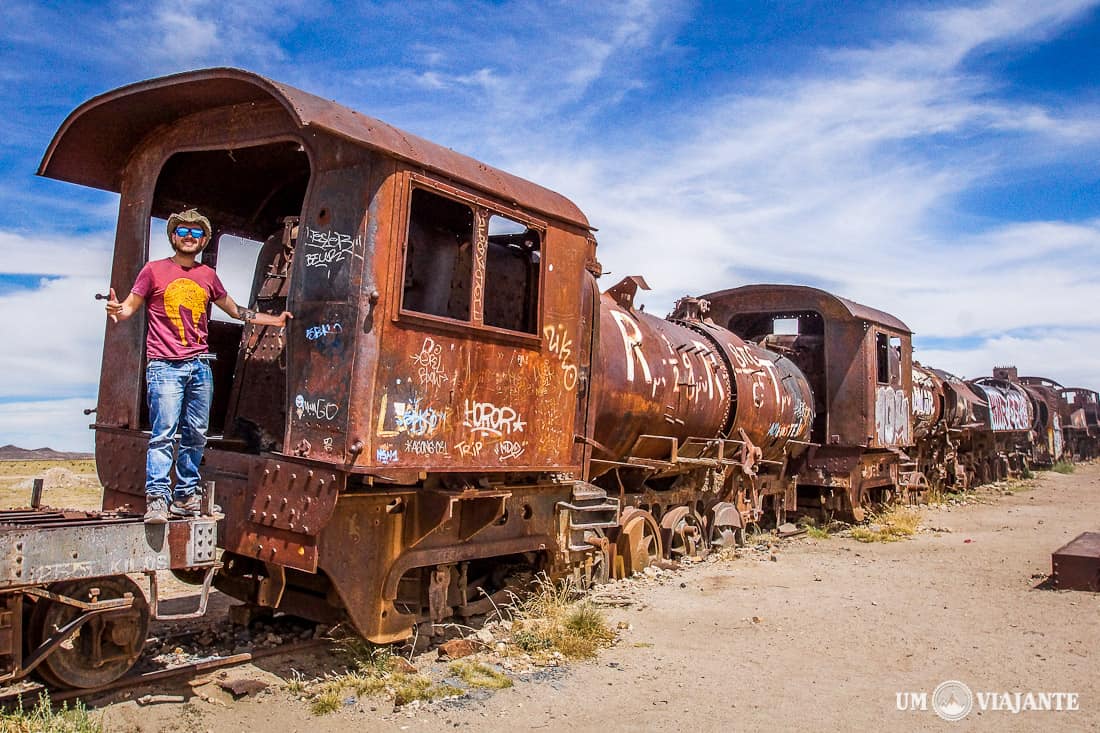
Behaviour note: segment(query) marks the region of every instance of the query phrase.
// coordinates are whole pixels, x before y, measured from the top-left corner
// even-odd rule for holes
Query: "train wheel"
[[[708,514],[708,537],[710,545],[717,548],[730,548],[744,545],[744,532],[741,515],[736,505],[729,502],[719,502],[712,507]]]
[[[621,528],[616,544],[617,553],[623,560],[623,571],[626,578],[636,573],[641,572],[663,556],[660,526],[650,512],[638,508],[630,507],[622,511]]]
[[[704,552],[707,548],[705,525],[700,516],[686,506],[681,506],[667,512],[662,518],[661,523],[662,527],[667,533],[668,539],[666,553],[670,559],[680,559],[686,557],[694,557]]]
[[[577,567],[575,576],[578,584],[583,590],[608,582],[610,578],[610,561],[609,542],[602,529],[597,528],[585,531],[585,541],[594,548],[585,558],[583,566]]]
[[[67,688],[93,688],[113,682],[132,668],[143,648],[149,624],[149,609],[144,595],[138,585],[125,576],[61,582],[49,587],[52,592],[86,602],[94,596],[93,590],[98,589],[98,600],[119,599],[130,593],[135,601],[129,610],[91,618],[46,658],[36,671],[49,686]],[[41,598],[30,615],[28,635],[39,643],[83,613],[79,608],[56,601]]]

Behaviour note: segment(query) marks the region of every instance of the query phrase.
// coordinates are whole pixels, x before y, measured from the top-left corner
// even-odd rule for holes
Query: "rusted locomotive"
[[[810,446],[799,465],[798,490],[801,509],[863,520],[867,506],[891,500],[896,494],[922,491],[925,482],[906,450],[913,442],[911,331],[894,316],[814,288],[790,285],[751,285],[706,295],[714,321],[747,339],[786,355],[808,379],[814,399]]]
[[[171,523],[160,537],[139,533],[149,419],[144,403],[144,323],[138,316],[107,329],[94,429],[104,512],[86,521],[130,526],[126,539],[99,530],[96,544],[130,551],[122,564],[92,564],[66,575],[12,574],[0,588],[1,672],[15,679],[36,666],[52,684],[97,685],[130,669],[156,602],[156,573],[167,569],[250,604],[324,622],[345,621],[371,642],[406,639],[418,625],[485,612],[522,577],[538,570],[588,583],[641,570],[659,557],[687,556],[734,541],[748,524],[807,509],[862,517],[868,505],[925,488],[923,458],[910,455],[944,417],[964,425],[987,402],[971,396],[936,401],[922,391],[917,418],[910,330],[893,316],[812,288],[754,285],[681,301],[664,320],[634,307],[644,279],[630,276],[601,292],[595,238],[584,213],[561,195],[297,89],[236,69],[210,69],[141,82],[91,99],[68,116],[45,154],[39,174],[120,193],[111,285],[121,291],[135,280],[170,212],[196,206],[216,227],[202,261],[217,269],[234,297],[264,311],[296,314],[285,330],[209,319],[216,388],[202,476],[213,483],[225,517]],[[29,513],[33,532],[0,517],[0,541],[22,551],[48,542],[39,513]],[[153,582],[148,602],[122,573],[143,570]]]
[[[216,388],[203,470],[225,511],[216,538],[223,551],[213,584],[234,598],[321,621],[344,620],[375,643],[408,638],[416,624],[484,612],[523,570],[575,575],[584,582],[640,570],[661,555],[693,555],[708,545],[734,542],[745,524],[795,508],[796,464],[807,449],[814,415],[811,387],[789,358],[744,340],[707,318],[705,302],[685,298],[669,320],[649,316],[632,304],[642,278],[628,278],[600,294],[593,233],[580,209],[559,195],[348,109],[247,72],[217,68],[142,82],[95,98],[74,111],[55,135],[39,174],[121,194],[111,284],[123,290],[150,256],[151,233],[172,210],[197,206],[215,223],[212,242],[202,259],[261,311],[291,309],[297,318],[284,330],[209,320]],[[143,318],[107,328],[96,418],[96,454],[105,511],[123,516],[143,510],[148,415],[143,403]],[[9,597],[24,596],[28,607],[77,609],[111,580],[94,577],[47,599],[14,583]],[[83,636],[70,663],[95,669],[119,618],[102,633]],[[31,656],[57,642],[62,630],[46,623],[27,645]],[[162,565],[194,579],[211,574],[176,562]],[[90,676],[61,673],[50,681],[78,687]],[[143,628],[149,613],[134,607],[125,623]],[[10,674],[25,672],[13,655]]]
[[[1096,440],[1087,427],[1086,409],[1075,409],[1072,400],[1078,390],[1067,390],[1052,380],[1040,377],[1019,377],[1016,367],[995,367],[993,376],[966,381],[946,372],[916,364],[914,368],[914,416],[917,423],[915,452],[918,466],[930,486],[938,489],[963,490],[984,483],[1027,474],[1032,467],[1047,468],[1064,459],[1082,460],[1094,456]],[[1081,402],[1087,404],[1088,390],[1081,390]]]
[[[1095,458],[1100,454],[1100,394],[1091,389],[1075,387],[1077,388],[1063,388],[1061,393],[1068,406],[1069,417],[1064,422],[1066,450],[1069,455],[1076,460],[1087,460]]]

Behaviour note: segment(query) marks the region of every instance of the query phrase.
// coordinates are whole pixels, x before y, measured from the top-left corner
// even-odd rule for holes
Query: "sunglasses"
[[[173,231],[177,236],[183,238],[189,235],[197,239],[203,239],[206,235],[205,229],[200,227],[193,227],[179,226]]]

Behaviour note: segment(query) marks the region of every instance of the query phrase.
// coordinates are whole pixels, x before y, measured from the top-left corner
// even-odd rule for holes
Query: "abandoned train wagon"
[[[711,303],[712,320],[740,336],[786,355],[808,379],[815,399],[811,449],[799,478],[799,501],[804,509],[824,510],[863,520],[868,505],[888,500],[896,492],[921,491],[927,483],[907,451],[913,447],[913,384],[911,331],[903,322],[889,314],[812,287],[787,285],[749,285],[702,296]]]
[[[214,584],[237,598],[320,620],[347,618],[362,635],[378,643],[405,638],[418,621],[475,612],[505,586],[507,568],[590,569],[599,542],[589,543],[594,531],[618,524],[618,502],[587,482],[590,360],[599,304],[594,243],[586,217],[567,198],[326,100],[244,71],[214,68],[145,81],[98,96],[76,109],[57,132],[38,171],[41,175],[116,192],[120,199],[111,284],[121,293],[134,282],[170,212],[194,206],[210,217],[216,231],[202,261],[218,269],[235,299],[273,313],[288,305],[296,317],[285,330],[210,320],[216,389],[203,477],[214,482],[226,516],[219,533],[225,564]],[[106,509],[143,509],[148,414],[144,404],[144,317],[107,327],[96,417],[96,455]]]

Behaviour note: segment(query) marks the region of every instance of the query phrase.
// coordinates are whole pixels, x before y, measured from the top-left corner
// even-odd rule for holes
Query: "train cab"
[[[581,210],[558,194],[319,97],[238,69],[210,69],[141,82],[94,98],[74,111],[55,135],[39,174],[120,194],[111,286],[124,295],[147,260],[172,254],[164,244],[164,221],[173,212],[196,207],[213,222],[213,238],[201,261],[215,268],[235,300],[275,314],[287,308],[295,317],[285,329],[240,324],[213,313],[190,313],[208,320],[216,388],[203,476],[214,481],[227,518],[219,537],[228,559],[219,587],[244,598],[317,617],[316,607],[346,608],[359,632],[377,641],[406,636],[430,591],[452,586],[470,558],[531,553],[550,557],[561,544],[592,548],[546,529],[557,527],[560,505],[580,495],[616,514],[586,482],[589,371],[598,302],[594,237]],[[94,430],[105,509],[144,508],[144,458],[149,422],[144,403],[144,317],[106,326],[104,360]],[[393,605],[407,595],[412,612],[398,613]],[[446,594],[438,604],[463,605]]]

